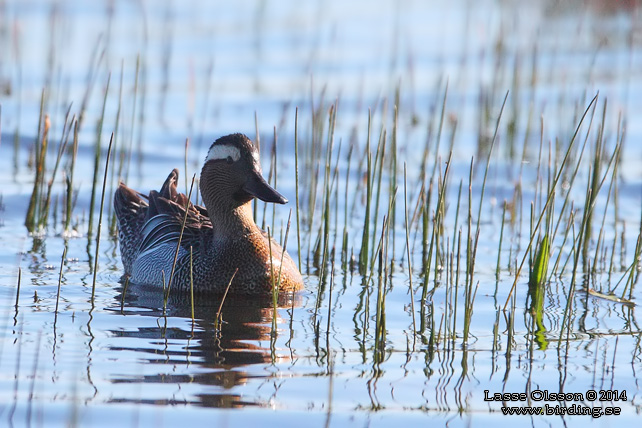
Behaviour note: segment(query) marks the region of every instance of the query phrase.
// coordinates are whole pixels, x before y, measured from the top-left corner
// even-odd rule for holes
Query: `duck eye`
[[[232,164],[233,162],[233,158],[230,156],[228,156],[226,160],[227,164]]]

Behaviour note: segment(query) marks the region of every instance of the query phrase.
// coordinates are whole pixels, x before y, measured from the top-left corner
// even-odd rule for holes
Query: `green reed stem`
[[[130,277],[128,274],[125,278],[125,282],[121,298],[121,314],[123,314],[124,305],[127,291],[130,279]]]
[[[17,292],[16,290],[15,306],[16,310],[18,309],[19,300],[21,285],[21,273],[22,271],[20,266],[18,269]]]
[[[236,268],[228,283],[228,284],[222,298],[218,309],[217,312],[215,320],[215,330],[219,330],[221,319],[221,314],[222,308],[229,290],[234,279],[239,269],[240,268]]]
[[[270,227],[267,227],[268,241],[269,254],[270,264],[270,275],[272,288],[271,288],[273,300],[272,328],[271,335],[273,339],[276,335],[277,331],[276,326],[277,301],[278,291],[276,291],[276,286],[274,274],[273,258],[272,247],[272,239]]]
[[[400,94],[398,85],[396,93],[396,104],[394,108],[393,135],[392,133],[392,148],[391,150],[392,154],[390,162],[389,179],[389,195],[393,193],[398,188],[397,181],[397,169],[398,165],[397,156],[397,151],[398,147],[397,142],[398,120],[398,114],[399,100]],[[393,225],[396,223],[396,205],[393,205],[390,220]],[[391,228],[392,236],[392,246],[395,247],[395,227]],[[394,252],[393,254],[393,260],[394,258]]]
[[[377,297],[375,321],[375,340],[374,359],[375,365],[383,361],[383,353],[385,345],[385,309],[384,288],[383,261],[383,251],[384,253],[383,243],[385,235],[385,225],[387,218],[385,215],[383,220],[384,226],[382,227],[380,244],[377,251],[378,257],[378,276]]]
[[[369,249],[370,210],[371,208],[372,190],[372,155],[370,150],[371,128],[371,113],[369,109],[368,118],[368,131],[366,143],[367,170],[366,173],[366,209],[365,213],[362,237],[362,241],[359,264],[359,270],[362,275],[368,270]]]
[[[193,246],[190,245],[190,294],[191,314],[192,322],[193,324],[195,319],[194,312],[194,297],[193,276]]]
[[[504,228],[506,216],[506,210],[507,202],[504,200],[501,224],[499,241],[498,250],[496,270],[496,278],[499,278],[500,271],[500,267],[501,253],[503,240]]]
[[[295,187],[296,209],[297,242],[298,258],[298,267],[300,272],[302,271],[301,264],[302,253],[301,252],[301,245],[300,222],[299,187],[299,171],[298,162],[299,158],[298,153],[298,107],[296,107],[295,112],[295,124],[294,139],[295,161]]]
[[[469,169],[468,192],[467,234],[466,241],[466,286],[470,285],[472,278],[472,272],[471,274],[472,266],[472,189],[474,166],[474,157],[471,157],[471,160]]]
[[[328,312],[327,316],[326,335],[326,340],[329,340],[329,336],[331,324],[332,306],[332,296],[334,280],[335,267],[335,263],[332,263],[331,266],[330,278],[330,282],[328,296]],[[329,351],[329,345],[328,347],[328,353]]]
[[[406,164],[404,161],[404,205],[405,227],[406,247],[407,251],[408,265],[409,291],[412,315],[413,335],[417,332],[416,325],[415,315],[414,298],[414,289],[412,283],[412,269],[410,248],[409,239],[409,226],[408,221],[407,198],[407,177]],[[413,342],[414,345],[414,339]]]
[[[115,136],[114,139],[114,147],[113,149],[115,153],[119,153],[115,158],[121,161],[117,163],[113,161],[111,171],[111,193],[113,193],[113,185],[115,180],[120,180],[122,171],[125,147],[124,143],[119,146],[119,135],[122,136],[122,132],[119,134],[121,118],[122,104],[124,73],[124,61],[121,60],[121,67],[119,83],[118,101],[113,132]],[[116,235],[116,216],[113,214],[109,232],[114,236]],[[111,213],[111,208],[114,206],[110,204],[110,215]],[[116,166],[118,163],[118,171],[116,171]]]
[[[348,240],[349,236],[348,227],[348,221],[349,191],[351,160],[354,146],[351,143],[350,145],[347,158],[347,168],[345,177],[345,181],[344,222],[343,228],[342,251],[342,261],[344,264],[344,271],[347,267],[348,261]]]
[[[60,294],[61,290],[61,286],[62,276],[65,258],[67,253],[67,246],[63,247],[63,251],[61,259],[61,264],[59,274],[58,284],[57,289],[56,304],[54,314],[55,314],[54,321],[54,325],[56,324],[57,320],[59,305]]]
[[[317,325],[317,318],[318,312],[320,308],[323,294],[325,289],[326,280],[325,279],[325,271],[327,263],[327,257],[329,253],[325,252],[321,255],[323,256],[321,261],[319,278],[317,290],[317,294],[315,302],[315,308],[313,320],[314,320],[314,325]]]
[[[260,141],[259,122],[258,115],[258,114],[255,110],[255,141],[257,150],[259,153],[259,157],[260,155],[260,147],[261,149]],[[253,205],[253,214],[255,221],[258,221],[258,200],[254,198]]]
[[[332,154],[334,146],[334,134],[337,110],[335,105],[331,107],[328,126],[327,151],[326,163],[324,181],[324,188],[323,215],[323,251],[328,252],[328,240],[330,232],[330,202],[333,185],[333,181],[330,176],[332,159]],[[339,153],[341,148],[339,145]]]
[[[185,171],[184,175],[185,179],[185,185],[186,193],[188,190],[188,178],[187,180],[188,174],[188,157],[189,145],[190,141],[189,138],[186,138],[184,148],[184,165]]]
[[[455,242],[457,241],[457,236],[459,225],[459,218],[461,206],[461,200],[463,185],[463,179],[460,179],[460,183],[458,189],[457,203],[455,210],[454,222],[452,227],[453,229],[452,244],[454,249]]]
[[[181,226],[181,230],[179,236],[173,260],[170,276],[168,281],[166,294],[166,299],[168,298],[171,288],[175,271],[177,261],[182,240],[187,219],[189,213],[189,209],[191,201],[192,190],[193,190],[195,179],[196,173],[193,176],[188,195],[185,208],[185,212]]]
[[[274,188],[276,189],[278,188],[277,184],[278,172],[278,165],[277,158],[278,160],[277,151],[278,144],[276,125],[273,128],[273,135],[274,141],[272,153],[272,159],[274,171],[274,178],[272,183]],[[272,225],[273,231],[275,227],[276,209],[276,204],[271,204],[273,209],[272,216]]]
[[[375,196],[374,198],[375,204],[373,215],[373,240],[376,239],[378,223],[379,206],[380,202],[381,186],[381,181],[383,173],[383,162],[385,155],[387,133],[382,123],[382,126],[375,156],[373,174],[373,181],[376,180],[377,184]],[[374,265],[374,261],[376,255],[373,249],[371,256],[371,265]]]
[[[71,222],[73,207],[73,190],[74,174],[77,155],[78,147],[78,132],[79,124],[78,120],[74,120],[74,131],[73,144],[71,156],[71,163],[69,168],[69,172],[67,176],[67,192],[66,205],[65,228],[68,232],[71,226]]]
[[[97,272],[99,257],[100,240],[100,236],[102,225],[102,218],[103,214],[104,204],[106,185],[109,168],[110,157],[111,153],[114,134],[112,133],[110,138],[104,172],[104,176],[102,190],[100,207],[99,216],[99,220],[97,230],[95,255],[93,275],[91,300],[92,310],[93,310],[95,303],[95,291]]]
[[[166,313],[166,309],[168,301],[169,293],[168,294],[167,289],[166,284],[167,286],[165,271],[161,270],[162,287],[163,293],[163,315],[164,317]]]

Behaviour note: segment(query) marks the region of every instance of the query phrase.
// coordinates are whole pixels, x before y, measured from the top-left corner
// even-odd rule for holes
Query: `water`
[[[4,2],[0,4],[0,70],[2,201],[0,243],[0,421],[9,426],[75,425],[86,426],[268,423],[286,425],[389,425],[391,419],[410,424],[474,425],[528,423],[536,426],[631,423],[639,413],[640,333],[634,307],[586,294],[586,284],[605,294],[614,289],[621,296],[624,284],[615,287],[633,261],[640,222],[640,136],[642,37],[639,3],[579,2],[461,2],[444,6],[437,2],[237,2],[232,5],[160,2]],[[298,296],[282,298],[275,316],[271,301],[231,298],[223,304],[221,329],[215,327],[218,299],[197,299],[194,323],[186,296],[172,296],[166,307],[158,293],[131,287],[123,300],[122,269],[117,243],[109,234],[110,203],[106,205],[93,307],[91,301],[96,241],[87,235],[96,135],[108,81],[99,169],[101,177],[109,134],[115,132],[115,155],[107,189],[107,202],[117,181],[122,149],[127,184],[142,191],[159,187],[172,167],[184,168],[185,139],[190,138],[187,178],[198,171],[210,141],[223,134],[240,131],[254,137],[256,117],[261,140],[264,174],[268,175],[275,128],[278,135],[278,189],[292,201],[287,207],[258,207],[258,223],[266,222],[280,239],[295,199],[294,114],[299,107],[301,253],[297,250],[295,225],[290,232],[288,252],[302,261],[306,287]],[[586,151],[570,196],[578,213],[568,239],[579,232],[591,162],[604,106],[605,152],[611,156],[623,123],[626,135],[619,171],[616,223],[613,197],[609,198],[597,273],[588,276],[580,267],[569,312],[572,328],[568,340],[562,325],[572,279],[572,262],[546,287],[540,329],[528,300],[528,261],[516,286],[514,309],[502,310],[528,242],[530,201],[540,210],[545,201],[540,188],[549,180],[548,140],[565,148],[592,96],[600,92]],[[446,198],[444,246],[467,236],[468,184],[471,157],[475,158],[471,225],[474,234],[488,148],[478,144],[479,136],[491,140],[506,91],[510,91],[487,176],[472,290],[475,295],[469,331],[465,332],[465,272],[455,284],[446,265],[422,307],[421,220],[411,226],[415,322],[411,311],[403,213],[403,162],[408,168],[408,210],[413,216],[421,187],[422,157],[429,141],[428,170],[443,174],[451,139],[453,155]],[[364,171],[368,110],[372,112],[372,152],[385,126],[387,159],[391,159],[395,92],[399,86],[396,216],[391,228],[385,315],[385,345],[380,353],[375,349],[378,266],[364,276],[340,262],[346,204],[349,253],[358,258],[365,210]],[[30,235],[23,225],[34,177],[32,162],[43,86],[48,90],[45,110],[51,121],[47,179],[54,163],[67,109],[78,115],[88,92],[75,173],[74,237],[64,239],[60,201],[46,231]],[[508,405],[620,407],[621,416],[503,416],[500,403],[484,400],[487,394],[544,391],[582,393],[583,401],[512,402]],[[321,223],[328,112],[335,99],[339,101],[330,173],[338,167],[329,238],[337,260],[327,264],[326,284],[319,284],[320,267],[311,258]],[[595,205],[590,255],[597,245],[612,175],[603,161],[601,174],[608,173]],[[387,211],[392,173],[387,163],[382,174],[379,211],[371,229],[376,247]],[[515,212],[508,211],[498,277],[495,273],[504,200],[515,203]],[[326,128],[312,157],[312,105]],[[67,156],[53,186],[53,197],[63,199]],[[447,87],[446,110],[439,148],[436,143],[443,100]],[[57,313],[56,308],[61,255],[67,247]],[[553,246],[553,264],[564,239],[560,231]],[[599,390],[617,390],[619,394],[600,401]],[[560,264],[570,258],[572,245],[565,243]],[[576,149],[584,142],[589,120],[582,126]],[[19,268],[22,272],[20,295],[15,307]],[[455,217],[460,182],[462,189],[460,213]],[[562,211],[563,197],[557,197],[555,215]],[[565,174],[558,186],[566,190],[570,177]],[[310,200],[316,201],[310,229]],[[639,300],[639,288],[633,287],[633,301]],[[319,167],[315,193],[311,183]]]

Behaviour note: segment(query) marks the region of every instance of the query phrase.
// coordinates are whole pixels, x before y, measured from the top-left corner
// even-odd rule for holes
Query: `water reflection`
[[[183,365],[187,362],[192,369],[175,373],[164,373],[162,369],[155,370],[153,375],[126,376],[112,379],[112,383],[179,384],[191,384],[207,387],[198,389],[198,393],[181,402],[210,407],[233,407],[263,404],[246,399],[248,394],[242,394],[234,389],[247,383],[249,379],[271,378],[270,372],[261,368],[250,373],[249,366],[271,364],[277,360],[273,333],[273,303],[270,297],[252,298],[228,296],[223,303],[221,311],[221,322],[218,326],[215,319],[221,303],[221,296],[195,294],[194,321],[192,325],[191,301],[188,293],[173,293],[168,300],[164,311],[162,292],[137,286],[129,286],[122,307],[122,313],[126,316],[134,315],[157,318],[157,327],[138,327],[133,330],[110,330],[116,338],[135,339],[133,347],[109,347],[115,351],[133,351],[141,355],[146,364]],[[276,328],[281,320],[279,313],[300,304],[300,296],[281,296],[277,303]],[[114,398],[113,402],[129,402],[153,404],[169,404],[178,403],[170,399],[156,400]],[[289,359],[279,351],[278,362]],[[123,292],[117,296],[120,306]]]

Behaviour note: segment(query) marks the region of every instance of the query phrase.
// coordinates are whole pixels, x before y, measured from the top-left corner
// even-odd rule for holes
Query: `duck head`
[[[255,197],[263,201],[282,204],[287,203],[287,199],[267,183],[262,174],[258,149],[248,137],[242,134],[232,134],[217,139],[210,147],[202,169],[200,183],[203,200],[209,213],[232,210],[248,204]]]

